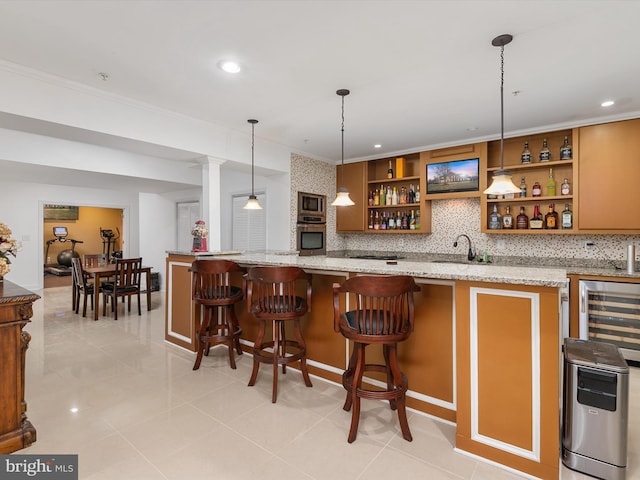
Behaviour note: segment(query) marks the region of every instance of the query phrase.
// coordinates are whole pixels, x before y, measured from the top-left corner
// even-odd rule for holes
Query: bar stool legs
[[[299,360],[303,379],[307,387],[312,387],[306,363],[306,346],[300,328],[300,323],[298,319],[285,321],[281,320],[272,320],[273,334],[273,341],[264,341],[266,325],[266,320],[260,320],[260,329],[254,344],[253,355],[253,367],[251,376],[248,385],[253,387],[256,381],[259,369],[260,363],[272,364],[273,374],[272,403],[276,403],[278,388],[278,366],[282,365],[282,373],[286,374],[286,365]],[[295,340],[286,338],[285,327],[285,322],[291,322],[293,325]],[[294,352],[290,352],[293,348]]]
[[[223,311],[224,319],[220,319],[218,306],[203,306],[205,312],[203,321],[200,328],[198,339],[198,350],[196,360],[192,370],[198,370],[200,366],[203,355],[208,356],[211,344],[226,343],[228,347],[229,358],[229,362],[232,369],[236,369],[234,353],[234,348],[238,355],[242,355],[239,339],[242,332],[236,317],[233,304],[222,307]]]

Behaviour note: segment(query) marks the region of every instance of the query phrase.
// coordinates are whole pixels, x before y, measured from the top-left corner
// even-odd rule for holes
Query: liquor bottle
[[[371,229],[375,228],[374,227],[374,213],[372,209],[370,212],[368,228]]]
[[[409,227],[409,219],[405,211],[403,211],[402,214],[402,224],[401,222],[402,227],[400,227],[404,230],[407,230]]]
[[[548,144],[547,139],[543,139],[543,145],[541,150],[539,154],[539,158],[540,162],[546,162],[551,160],[551,153],[548,147]]]
[[[552,167],[549,170],[549,175],[547,183],[546,191],[546,195],[549,196],[555,196],[556,194],[556,184],[555,180],[553,177]]]
[[[380,230],[386,230],[388,225],[386,218],[386,212],[383,211],[381,214]]]
[[[393,194],[391,186],[388,186],[386,196],[386,205],[392,205],[393,201]]]
[[[391,230],[395,230],[396,226],[396,224],[395,211],[394,213],[393,211],[388,220],[388,229]]]
[[[415,230],[416,228],[416,222],[415,213],[413,209],[411,211],[411,216],[409,220],[409,229],[411,230]]]
[[[513,229],[513,217],[510,211],[510,206],[506,206],[506,211],[502,218],[502,228],[505,229]]]
[[[564,142],[561,148],[560,149],[560,159],[563,160],[568,160],[572,159],[572,147],[569,143],[568,139],[568,135],[564,137]]]
[[[573,214],[571,210],[569,208],[569,204],[565,204],[565,207],[561,215],[561,223],[562,229],[572,229],[573,227]]]
[[[369,194],[368,200],[368,204],[369,206],[373,206],[374,204],[374,196],[373,191],[370,191]]]
[[[420,210],[421,209],[417,209],[416,212],[416,230],[419,230],[421,227]]]
[[[390,159],[389,161],[389,167],[387,171],[387,177],[388,179],[392,179],[393,177],[393,172],[392,163]]]
[[[379,230],[380,226],[379,219],[379,213],[377,210],[375,213],[374,222],[373,226],[374,230]]]
[[[543,227],[543,219],[541,214],[539,205],[535,205],[533,215],[531,219],[530,220],[529,225],[530,229],[542,229]]]
[[[374,194],[374,205],[377,206],[379,205],[379,191],[376,187]]]
[[[411,204],[415,203],[415,193],[414,189],[413,184],[410,184],[410,186],[408,196],[408,203],[412,203]]]
[[[379,201],[379,205],[383,205],[382,206],[386,205],[386,191],[384,186],[382,184],[380,188]]]
[[[521,205],[519,215],[517,216],[516,223],[516,229],[528,229],[529,227],[529,219],[525,212],[525,207]]]
[[[561,195],[570,195],[571,192],[570,185],[567,178],[565,178],[561,186]]]
[[[398,194],[397,187],[394,186],[392,194],[392,205],[397,205],[398,203]]]
[[[527,196],[527,187],[525,181],[525,177],[521,177],[521,181],[519,186],[520,188],[520,192],[519,197],[523,198]]]
[[[558,215],[556,211],[554,209],[554,205],[550,203],[549,207],[548,212],[545,216],[545,228],[548,229],[557,229],[558,227]]]
[[[523,151],[521,154],[521,163],[523,164],[527,164],[532,163],[532,159],[531,152],[530,153],[528,142],[525,142]]]
[[[488,221],[488,228],[493,230],[494,229],[501,229],[502,227],[502,219],[497,209],[497,205],[493,204],[493,211],[490,213]]]
[[[407,200],[406,187],[402,185],[399,198],[399,204],[406,204],[407,202]]]
[[[419,183],[416,187],[415,198],[415,202],[418,203],[420,202],[420,188]]]
[[[533,186],[532,189],[532,196],[535,197],[540,197],[542,193],[541,185],[536,181]]]

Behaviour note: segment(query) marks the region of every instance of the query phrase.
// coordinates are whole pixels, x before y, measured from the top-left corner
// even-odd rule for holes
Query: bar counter
[[[201,312],[191,300],[189,267],[195,258],[232,260],[245,268],[261,265],[299,266],[312,275],[313,298],[310,312],[302,321],[303,334],[306,340],[309,370],[313,375],[338,383],[349,359],[349,343],[333,330],[332,284],[358,274],[400,274],[413,276],[421,290],[414,295],[416,308],[415,329],[408,341],[398,346],[401,365],[409,380],[408,407],[457,425],[456,451],[488,460],[539,478],[557,479],[560,471],[560,440],[561,292],[566,285],[567,271],[563,268],[544,268],[472,263],[450,263],[450,259],[429,262],[401,259],[390,261],[327,256],[301,257],[295,254],[219,252],[213,253],[167,252],[166,341],[195,352]],[[243,332],[242,347],[249,351],[257,332],[256,324],[242,301],[236,309]],[[241,286],[241,273],[232,277],[232,283]]]

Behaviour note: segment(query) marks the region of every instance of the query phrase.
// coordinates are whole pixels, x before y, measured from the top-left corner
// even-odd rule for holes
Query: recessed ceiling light
[[[608,107],[614,105],[615,102],[611,100],[609,100],[601,103],[601,106],[604,107]]]
[[[71,409],[70,407],[70,412],[72,413],[76,413],[80,410],[76,407],[72,407]]]
[[[477,131],[478,129],[478,127],[469,127],[465,130],[472,132],[470,131]]]
[[[218,65],[222,70],[228,73],[236,73],[240,72],[241,69],[239,64],[233,61],[221,61]]]
[[[382,147],[382,145],[380,144],[375,144],[374,147],[375,148],[377,149]]]

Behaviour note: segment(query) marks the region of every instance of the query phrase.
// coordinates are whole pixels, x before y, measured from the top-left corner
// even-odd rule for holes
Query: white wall
[[[12,229],[14,238],[22,242],[22,249],[12,261],[11,271],[5,278],[28,289],[41,289],[43,284],[43,218],[42,205],[46,203],[85,206],[95,206],[124,209],[124,214],[122,238],[126,255],[140,255],[139,218],[139,202],[137,193],[128,193],[117,191],[78,187],[70,187],[20,182],[0,182],[0,190],[3,201],[3,206],[0,221],[4,222]]]

